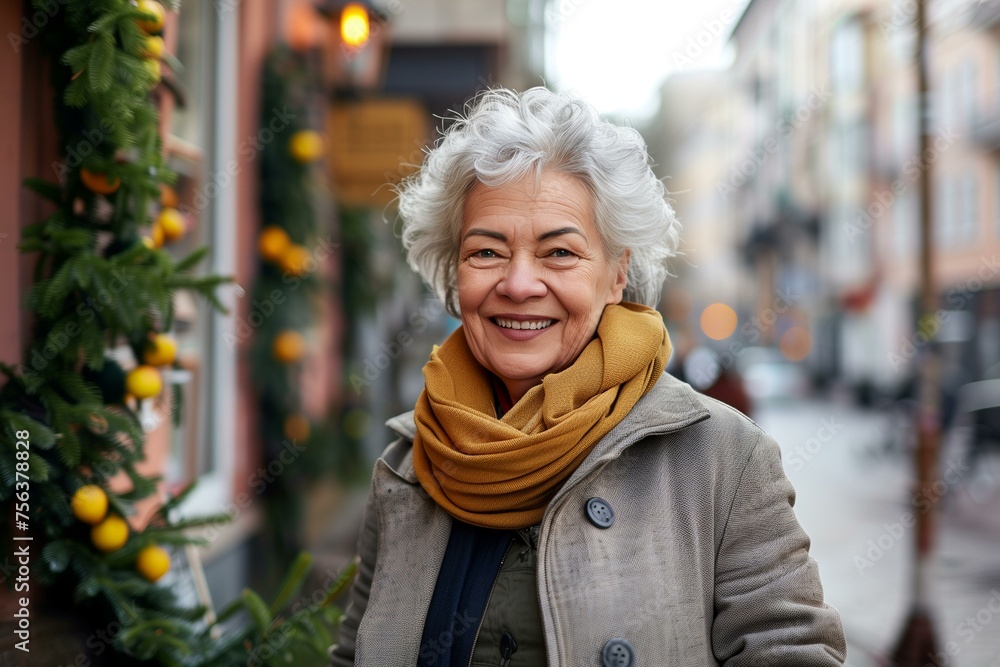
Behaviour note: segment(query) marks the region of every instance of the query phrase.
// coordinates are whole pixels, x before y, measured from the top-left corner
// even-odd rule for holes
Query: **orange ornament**
[[[160,194],[161,192],[160,200],[163,207],[177,208],[179,205],[179,199],[176,191],[172,186],[165,184],[160,184]]]
[[[83,167],[80,171],[81,181],[87,189],[97,194],[109,195],[114,193],[119,189],[121,182],[119,178],[109,179],[106,173],[98,172],[93,172]]]
[[[147,36],[144,41],[145,45],[140,52],[140,57],[147,58],[160,59],[164,51],[165,47],[162,37],[156,36]]]
[[[258,251],[263,258],[269,261],[280,261],[289,248],[291,242],[286,231],[282,228],[275,225],[270,225],[263,229],[258,239]]]
[[[150,366],[165,366],[173,363],[176,358],[177,352],[177,343],[172,337],[166,334],[156,334],[150,338],[143,351],[143,362]]]
[[[291,138],[289,142],[289,149],[291,154],[295,160],[301,163],[307,163],[315,161],[323,156],[325,148],[325,142],[322,135],[313,130],[302,130],[295,133]]]
[[[76,490],[71,500],[71,509],[75,517],[86,523],[94,525],[104,520],[108,509],[108,498],[104,490],[99,485],[85,485]]]
[[[295,244],[291,244],[286,250],[279,259],[279,264],[282,270],[294,276],[300,276],[309,272],[309,263],[312,259],[310,253],[305,247]]]
[[[160,61],[149,58],[143,61],[143,63],[150,75],[150,77],[154,83],[159,83],[162,78],[162,67]]]
[[[153,248],[161,248],[164,243],[164,232],[162,227],[158,222],[154,221],[150,228],[149,242],[146,246]]]
[[[91,531],[91,539],[94,545],[102,552],[109,553],[120,549],[128,541],[129,529],[127,522],[119,516],[113,514],[108,516],[101,522],[94,526]]]
[[[136,562],[136,570],[146,578],[149,582],[154,582],[160,579],[170,568],[170,561],[169,554],[162,548],[158,546],[152,545],[144,548],[139,552]]]
[[[161,228],[165,243],[171,243],[180,239],[185,234],[187,225],[183,215],[177,208],[165,207],[160,213],[156,219],[156,224]]]
[[[126,391],[141,400],[155,396],[161,392],[163,384],[160,372],[152,366],[148,365],[140,365],[126,375]]]
[[[283,426],[284,435],[289,439],[296,442],[304,441],[308,439],[311,431],[310,423],[307,417],[299,413],[294,413],[286,417]]]
[[[165,12],[163,6],[155,0],[138,0],[138,9],[143,13],[148,15],[147,18],[136,20],[136,24],[146,33],[150,35],[160,32],[164,26],[165,18]]]
[[[306,344],[302,335],[295,331],[288,330],[282,332],[275,337],[272,346],[272,352],[275,358],[280,362],[285,364],[289,364],[297,362],[304,356],[306,349]]]

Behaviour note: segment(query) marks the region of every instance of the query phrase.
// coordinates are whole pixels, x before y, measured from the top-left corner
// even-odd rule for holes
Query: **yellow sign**
[[[328,117],[329,161],[334,187],[339,202],[345,205],[383,207],[396,197],[390,187],[421,165],[428,136],[428,116],[420,102],[406,99],[381,99],[375,100],[334,102]]]

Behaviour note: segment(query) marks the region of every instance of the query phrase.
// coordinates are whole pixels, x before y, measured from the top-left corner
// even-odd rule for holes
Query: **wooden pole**
[[[917,40],[918,140],[922,169],[918,185],[920,199],[919,300],[916,330],[928,340],[918,356],[919,386],[917,420],[917,447],[914,460],[916,479],[913,495],[913,512],[916,519],[915,532],[915,555],[910,613],[892,656],[895,667],[919,667],[934,662],[937,652],[929,601],[928,576],[935,526],[934,508],[938,499],[934,494],[933,487],[937,475],[940,438],[939,394],[940,362],[931,339],[937,330],[935,315],[937,308],[932,250],[932,179],[930,154],[929,119],[930,102],[928,78],[928,46],[926,16],[926,0],[918,0],[916,23]]]

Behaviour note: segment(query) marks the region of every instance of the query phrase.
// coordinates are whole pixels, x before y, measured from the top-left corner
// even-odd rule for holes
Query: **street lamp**
[[[324,80],[330,90],[335,93],[352,95],[377,88],[381,81],[388,42],[388,28],[387,17],[368,0],[345,2],[341,0],[334,0],[320,3],[317,8],[327,17],[327,38],[324,45],[323,64]]]

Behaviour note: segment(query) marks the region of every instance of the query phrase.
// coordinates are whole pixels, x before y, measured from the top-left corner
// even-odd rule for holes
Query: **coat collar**
[[[689,385],[664,372],[652,389],[641,398],[626,417],[598,442],[591,452],[567,481],[566,487],[604,461],[616,458],[627,448],[639,440],[648,436],[676,431],[708,418],[710,414],[705,398],[696,392]],[[407,442],[412,442],[416,432],[413,410],[387,420],[386,425]],[[395,473],[412,484],[419,483],[413,467],[411,449],[394,469]]]

